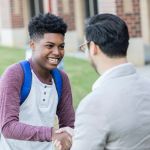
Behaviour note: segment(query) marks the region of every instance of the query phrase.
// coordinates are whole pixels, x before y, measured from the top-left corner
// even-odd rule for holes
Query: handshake
[[[65,128],[61,128],[57,130],[53,129],[52,134],[52,142],[54,146],[57,150],[70,150],[70,149],[72,145],[72,140],[73,132],[74,130],[72,128],[68,127],[63,127]]]

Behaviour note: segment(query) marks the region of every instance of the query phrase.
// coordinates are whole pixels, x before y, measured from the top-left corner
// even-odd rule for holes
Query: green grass
[[[65,70],[67,73],[69,77],[72,89],[74,106],[76,108],[83,97],[91,91],[91,88],[93,83],[96,79],[98,77],[97,75],[88,62],[88,61],[72,57],[65,57],[65,63],[64,61],[65,66]],[[23,49],[13,48],[4,47],[0,47],[0,57],[1,55],[0,64],[0,75],[4,71],[6,67],[21,60],[25,58],[25,52]]]
[[[93,69],[89,63],[85,60],[83,60],[71,57],[67,57],[63,60],[65,60],[65,71],[68,73],[72,88],[73,100],[75,109],[77,107],[81,99],[88,94],[91,90],[92,85],[98,76]]]
[[[23,49],[14,48],[4,47],[0,47],[0,74],[2,74],[2,73],[5,69],[6,67],[16,62],[25,58],[25,53]]]

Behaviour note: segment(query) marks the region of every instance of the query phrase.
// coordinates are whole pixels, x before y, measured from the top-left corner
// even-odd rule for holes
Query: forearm
[[[19,122],[19,115],[20,107],[19,92],[18,85],[13,86],[13,82],[9,85],[10,82],[7,82],[7,84],[1,83],[0,88],[0,129],[5,138],[8,138],[20,140],[24,140],[41,141],[51,141],[51,128],[35,126],[33,126]],[[15,80],[10,80],[13,81]]]
[[[16,101],[18,100],[10,99],[9,96],[2,96],[0,100],[1,100],[0,113],[0,125],[1,131],[5,138],[8,138],[22,140],[42,141],[50,141],[51,139],[51,128],[35,126],[33,126],[19,122],[19,110],[20,106],[19,102]],[[17,99],[17,97],[13,97],[16,99]]]
[[[21,140],[34,141],[48,141],[48,142],[52,140],[52,128],[44,127],[33,126],[21,123],[17,121],[11,121],[7,123],[3,126],[1,133],[2,131],[3,136],[6,138]]]

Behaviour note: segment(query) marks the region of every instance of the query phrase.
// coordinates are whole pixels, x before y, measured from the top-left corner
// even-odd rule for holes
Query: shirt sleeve
[[[62,95],[61,101],[59,105],[58,103],[57,113],[59,122],[59,127],[62,128],[60,127],[64,127],[68,126],[72,128],[74,127],[75,116],[74,107],[73,109],[72,95],[70,83],[68,77],[65,72],[62,71],[63,84]]]
[[[103,114],[100,114],[98,105],[94,102],[94,97],[88,96],[80,103],[76,113],[75,129],[74,130],[73,144],[71,150],[103,150],[105,149],[108,131],[106,121],[105,115],[104,117]]]
[[[26,124],[19,122],[19,115],[20,101],[19,97],[20,95],[20,91],[23,80],[23,72],[20,65],[19,64],[15,64],[6,69],[6,70],[2,76],[0,82],[0,128],[1,132],[5,138],[15,139],[19,140],[38,141],[51,141],[51,138],[52,128],[45,127],[41,126],[34,126]]]

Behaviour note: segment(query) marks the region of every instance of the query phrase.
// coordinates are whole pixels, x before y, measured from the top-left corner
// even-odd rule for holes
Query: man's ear
[[[96,44],[92,41],[90,43],[90,49],[92,54],[95,55],[98,53],[98,48]]]
[[[30,40],[29,44],[31,49],[34,51],[35,47],[35,42],[32,40]]]

